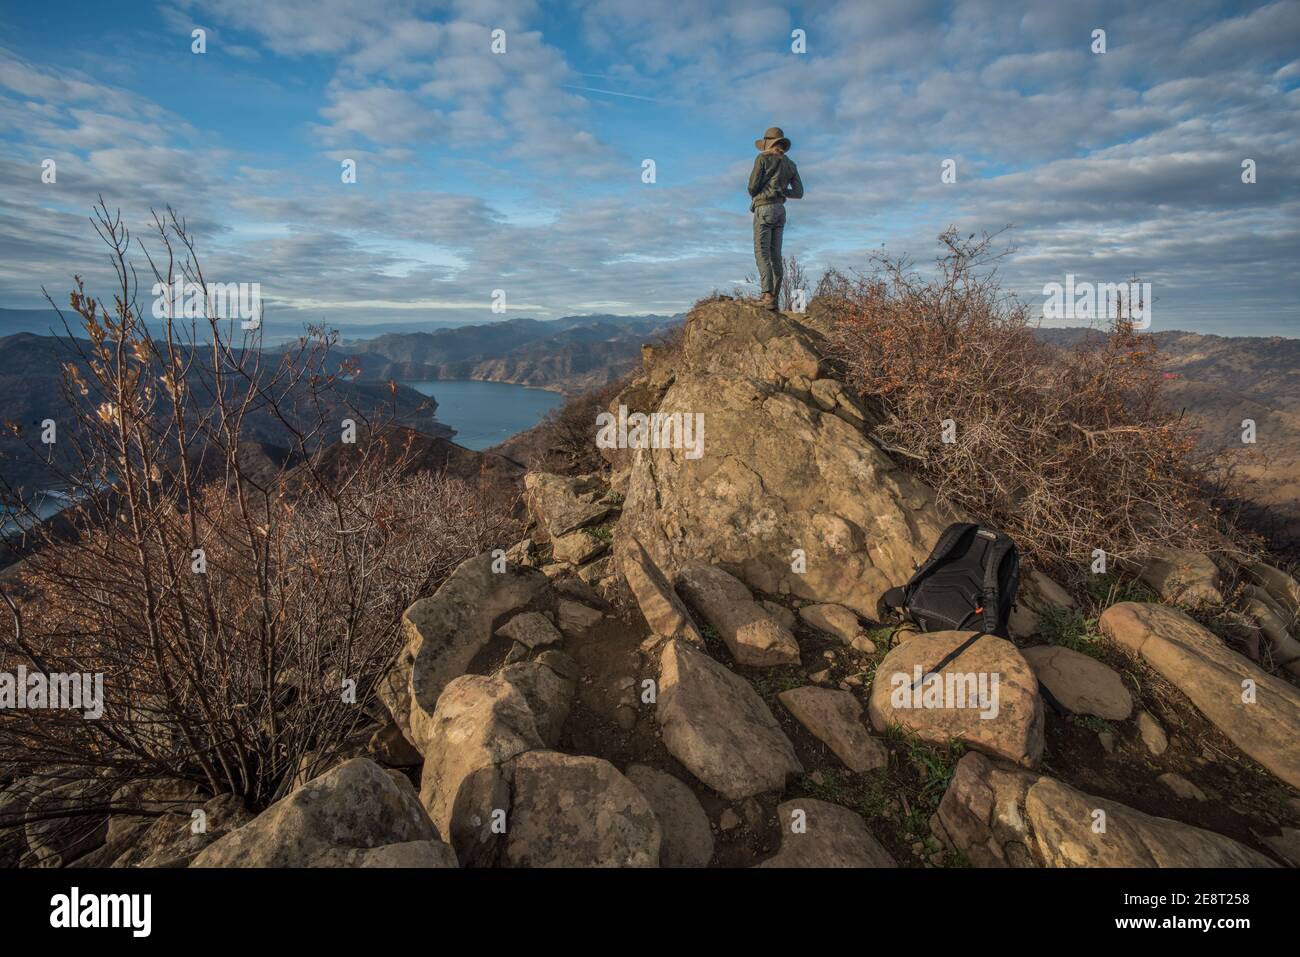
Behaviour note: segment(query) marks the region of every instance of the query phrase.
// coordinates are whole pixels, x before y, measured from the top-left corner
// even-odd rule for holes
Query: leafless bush
[[[597,415],[607,411],[610,403],[626,386],[626,380],[618,380],[569,398],[559,407],[549,412],[538,426],[539,439],[546,449],[537,464],[541,469],[568,474],[584,474],[603,470],[606,464],[596,445]]]
[[[514,536],[508,507],[469,482],[410,469],[410,445],[385,428],[384,413],[352,408],[339,399],[340,370],[329,367],[330,336],[309,337],[283,355],[262,352],[253,333],[234,349],[215,315],[185,327],[171,318],[154,334],[141,319],[128,233],[120,218],[101,206],[95,221],[117,268],[118,287],[111,306],[87,296],[79,279],[71,298],[72,322],[90,341],[69,340],[76,355],[64,368],[69,424],[59,437],[75,446],[76,466],[60,477],[78,503],[69,511],[78,531],[69,541],[49,541],[24,563],[18,587],[0,588],[11,619],[0,626],[0,670],[23,666],[44,673],[103,673],[107,708],[97,721],[69,711],[9,711],[0,722],[0,757],[21,769],[82,769],[102,780],[172,777],[192,780],[209,793],[233,793],[260,807],[285,793],[301,763],[321,762],[365,723],[375,684],[398,651],[400,613],[411,601],[433,590],[460,561]],[[185,224],[172,215],[154,218],[161,256],[147,259],[155,280],[168,283],[176,276],[205,285]],[[253,414],[274,418],[292,453],[276,471],[248,454],[240,430]],[[344,416],[357,425],[355,443],[337,444]]]
[[[784,258],[780,310],[787,312],[795,311],[797,303],[796,298],[799,290],[804,290],[806,304],[810,291],[807,286],[807,277],[804,269],[796,257],[790,256]]]
[[[1074,351],[1057,350],[1036,339],[1024,305],[1000,292],[991,237],[962,239],[951,229],[940,238],[944,249],[933,278],[919,278],[907,260],[874,259],[872,275],[861,279],[828,272],[817,290],[837,312],[836,348],[859,392],[884,413],[873,437],[928,481],[942,499],[1009,531],[1028,555],[1049,566],[1087,567],[1098,547],[1120,560],[1162,544],[1214,549],[1229,547],[1222,518],[1205,501],[1206,484],[1221,463],[1198,453],[1193,430],[1161,402],[1162,377],[1153,340],[1120,316],[1096,345]],[[944,442],[944,422],[955,426],[955,441]]]

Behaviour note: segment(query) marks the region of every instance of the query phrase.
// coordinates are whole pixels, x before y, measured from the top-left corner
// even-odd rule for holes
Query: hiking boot
[[[775,311],[776,305],[774,294],[769,292],[764,292],[760,299],[760,306],[765,309]]]

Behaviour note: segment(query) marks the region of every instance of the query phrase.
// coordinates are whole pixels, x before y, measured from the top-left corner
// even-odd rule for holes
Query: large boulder
[[[1040,683],[1063,706],[1073,713],[1091,715],[1114,721],[1125,720],[1131,716],[1133,708],[1132,697],[1118,673],[1107,665],[1085,654],[1061,646],[1044,645],[1022,649],[1021,653],[1028,661]]]
[[[993,761],[971,752],[962,757],[931,824],[934,834],[952,849],[961,852],[974,866],[1061,867],[1274,867],[1267,857],[1222,835],[1168,819],[1152,816],[1113,801],[1087,794],[1053,778]]]
[[[540,571],[507,563],[502,571],[490,552],[463,562],[432,596],[415,602],[404,613],[400,622],[405,646],[379,688],[379,695],[407,739],[427,755],[425,722],[435,709],[439,696],[449,681],[464,674],[474,657],[491,641],[496,626],[506,618],[542,600],[548,593],[548,580]]]
[[[923,740],[943,745],[956,738],[972,748],[1031,767],[1038,765],[1044,746],[1044,714],[1036,676],[1020,651],[1007,640],[985,634],[937,671],[933,670],[972,636],[975,632],[944,631],[917,635],[893,648],[876,669],[869,700],[869,712],[874,727],[881,733],[893,724],[914,732]]]
[[[552,751],[533,751],[519,757],[515,764],[513,801],[505,854],[506,865],[517,867],[656,867],[660,861],[661,829],[657,818],[639,789],[607,761],[596,757],[567,755]]]
[[[390,864],[388,845],[438,841],[438,835],[410,783],[398,773],[386,771],[367,758],[353,758],[287,795],[247,824],[223,836],[203,850],[193,861],[192,867],[330,867],[385,866]]]
[[[801,661],[799,647],[792,633],[754,600],[748,588],[741,582],[723,570],[712,566],[691,564],[684,567],[677,578],[680,590],[722,638],[737,663],[758,667],[788,665],[798,665]]]
[[[615,538],[635,537],[671,579],[689,563],[720,566],[758,591],[844,605],[871,619],[886,588],[906,582],[954,516],[935,505],[933,491],[904,472],[865,436],[855,417],[814,398],[813,383],[826,378],[825,345],[817,332],[789,315],[770,313],[739,301],[715,301],[697,307],[687,318],[683,348],[674,358],[673,379],[655,410],[663,415],[704,415],[703,455],[684,448],[635,449],[626,498]]]
[[[851,771],[864,772],[885,767],[888,762],[888,752],[883,743],[869,734],[863,722],[863,709],[854,696],[849,692],[813,686],[806,686],[781,692],[778,697],[780,701],[806,729],[830,748]]]
[[[714,839],[709,820],[699,801],[689,787],[674,776],[645,765],[632,765],[626,769],[626,776],[640,791],[654,812],[662,831],[660,867],[698,868],[707,866],[713,856]]]
[[[1099,619],[1100,630],[1143,660],[1174,685],[1241,750],[1293,787],[1300,787],[1300,701],[1300,691],[1294,685],[1266,673],[1259,666],[1227,647],[1219,638],[1178,609],[1162,605],[1126,602],[1110,606]]]
[[[856,614],[850,609],[831,603],[806,605],[799,609],[799,615],[806,623],[819,630],[836,636],[846,645],[862,634],[863,630]]]
[[[761,868],[892,868],[897,865],[893,858],[868,830],[861,816],[843,807],[810,798],[799,798],[779,804],[777,812],[782,828],[781,846],[777,854],[757,866]]]
[[[43,867],[61,867],[103,846],[108,834],[108,815],[104,813],[88,813],[96,805],[106,803],[111,796],[101,781],[94,779],[76,779],[44,789],[33,795],[26,811],[30,818],[25,826],[25,839],[34,864]]]
[[[512,665],[491,676],[466,675],[452,681],[444,691],[430,720],[420,796],[439,832],[453,845],[463,866],[482,866],[495,862],[501,828],[510,806],[510,789],[516,757],[555,744],[574,689],[573,681],[538,661]]]
[[[738,800],[767,791],[782,790],[788,777],[803,770],[790,742],[753,686],[687,642],[675,640],[665,644],[661,657],[656,714],[667,750],[700,781],[731,800]]]

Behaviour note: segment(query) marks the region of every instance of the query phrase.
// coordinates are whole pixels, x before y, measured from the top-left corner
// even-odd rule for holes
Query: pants
[[[776,294],[783,279],[782,244],[783,232],[786,219],[786,212],[784,203],[770,203],[757,207],[754,211],[754,242],[755,256],[762,292]]]

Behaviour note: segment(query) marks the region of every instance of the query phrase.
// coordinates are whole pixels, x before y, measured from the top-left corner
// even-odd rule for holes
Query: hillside
[[[64,339],[20,332],[0,339],[0,421],[19,424],[28,436],[39,436],[41,422],[49,417],[60,423],[67,419],[67,407],[62,395],[62,364],[74,360],[75,353]],[[403,385],[392,391],[384,380],[363,378],[340,384],[337,394],[328,400],[325,413],[343,418],[344,402],[368,412],[391,408],[398,421],[435,435],[451,438],[455,430],[434,420],[437,401]],[[5,481],[14,487],[32,491],[58,484],[54,469],[44,464],[20,440],[7,433],[0,436],[0,463]],[[285,444],[284,428],[262,409],[254,407],[244,422],[244,441],[276,447]],[[58,456],[70,453],[68,444],[56,445],[54,463],[66,466],[69,460]],[[339,352],[332,361],[340,363],[347,357]],[[301,397],[305,398],[305,388],[300,388]]]
[[[679,317],[648,316],[644,317],[576,316],[548,321],[522,318],[432,332],[390,333],[370,339],[345,341],[340,348],[359,357],[364,377],[403,380],[474,379],[512,383],[574,394],[612,382],[627,374],[639,360],[640,346],[675,322]]]
[[[872,416],[845,386],[826,343],[835,316],[818,300],[805,316],[770,313],[726,298],[701,304],[689,315],[680,349],[651,351],[611,405],[662,416],[703,416],[702,444],[602,448],[606,466],[588,474],[526,473],[527,537],[462,562],[436,592],[405,609],[401,649],[369,705],[365,727],[328,751],[305,753],[296,788],[268,807],[248,807],[181,780],[164,816],[127,826],[126,813],[78,818],[79,830],[34,829],[0,840],[0,855],[20,863],[132,866],[701,867],[1269,867],[1300,863],[1300,698],[1295,659],[1281,667],[1300,609],[1300,582],[1251,558],[1168,553],[1100,591],[1072,592],[1027,566],[1007,638],[967,631],[918,632],[881,608],[882,591],[907,579],[949,522],[965,518],[867,437]],[[1252,582],[1246,606],[1269,634],[1252,644],[1221,630],[1236,579]],[[0,794],[0,811],[42,806],[42,778],[22,776]],[[974,699],[949,700],[942,690],[967,677],[998,681]],[[898,683],[933,668],[925,699],[897,695]],[[424,447],[432,464],[456,463],[455,448],[436,438]],[[190,833],[189,809],[204,808],[209,832]],[[1254,707],[1239,703],[1245,681],[1261,691]],[[478,464],[515,476],[507,461]],[[1084,632],[1061,630],[1072,615]]]

